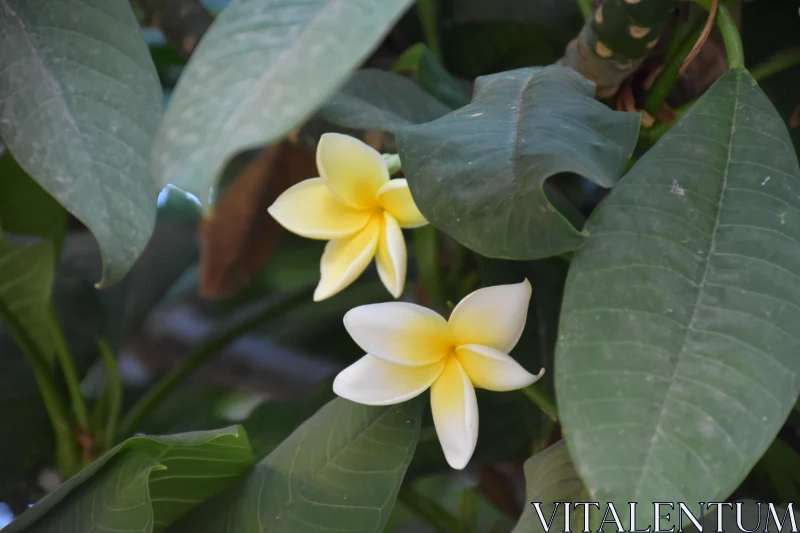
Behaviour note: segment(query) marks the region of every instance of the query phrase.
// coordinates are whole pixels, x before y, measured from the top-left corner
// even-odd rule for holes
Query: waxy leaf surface
[[[651,501],[723,501],[738,486],[770,444],[797,400],[800,338],[800,168],[784,123],[749,73],[738,68],[723,75],[693,107],[631,170],[600,205],[586,226],[591,237],[573,259],[566,287],[556,359],[556,390],[561,419],[575,465],[596,499],[626,506],[628,501],[639,501],[642,522],[652,518]]]
[[[594,99],[594,84],[568,68],[552,66],[544,68],[528,68],[477,78],[472,103],[430,123],[403,128],[397,134],[398,149],[413,197],[427,220],[469,248],[488,257],[515,259],[536,259],[560,254],[577,248],[583,241],[583,235],[573,224],[583,222],[581,214],[545,181],[559,173],[574,172],[608,189],[622,174],[636,142],[640,118],[638,114],[613,111]]]

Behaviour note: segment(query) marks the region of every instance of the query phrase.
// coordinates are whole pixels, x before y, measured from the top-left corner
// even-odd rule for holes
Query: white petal
[[[507,354],[517,343],[525,325],[531,292],[531,286],[526,278],[522,283],[509,285],[499,285],[480,289],[465,297],[455,308],[450,317],[449,322],[457,345],[468,344],[477,344],[491,347]]]
[[[350,237],[330,241],[326,246],[321,261],[321,278],[313,297],[314,301],[319,301],[327,298],[341,291],[353,282],[368,266],[376,252],[380,233],[380,222],[378,217],[373,217],[361,231]]]
[[[417,207],[412,196],[406,179],[399,178],[397,179],[392,179],[383,185],[377,194],[378,200],[382,207],[396,219],[401,227],[406,228],[411,228],[423,226],[428,223]]]
[[[333,390],[339,396],[358,403],[370,405],[393,405],[414,398],[429,388],[441,373],[444,366],[444,360],[430,365],[409,367],[391,364],[370,355],[366,355],[338,374],[333,383]]]
[[[384,213],[376,259],[377,269],[381,280],[391,294],[396,298],[401,297],[406,277],[407,259],[407,253],[404,238],[399,225],[391,215]]]
[[[389,179],[388,169],[380,153],[360,140],[350,136],[336,133],[324,133],[317,146],[316,158],[318,170],[333,192],[337,196],[345,203],[355,208],[364,209],[377,206],[377,192]]]
[[[345,204],[332,193],[322,178],[313,178],[301,182],[289,188],[268,208],[268,212],[284,227],[294,233],[307,238],[328,240],[346,237],[356,233],[366,225],[371,215],[368,211],[359,211]]]
[[[444,370],[431,387],[431,406],[435,428],[448,463],[452,468],[460,470],[466,466],[472,456],[477,442],[478,428],[478,414],[477,401],[474,389],[467,375],[456,358],[449,358]]]
[[[474,386],[494,391],[509,391],[523,388],[537,381],[544,373],[543,368],[538,375],[530,374],[510,356],[487,346],[475,345],[463,345],[456,348],[457,358],[468,375]]]
[[[440,361],[444,356],[452,351],[453,346],[450,340],[448,325],[444,318],[433,311],[418,305],[402,302],[389,302],[359,306],[347,312],[344,317],[344,324],[348,332],[354,340],[365,352],[391,363],[406,366],[418,366],[431,364]]]

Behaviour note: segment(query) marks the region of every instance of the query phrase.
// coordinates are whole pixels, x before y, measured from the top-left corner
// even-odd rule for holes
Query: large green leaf
[[[0,11],[0,135],[22,168],[90,229],[100,243],[104,265],[102,283],[112,283],[120,279],[134,262],[150,237],[156,213],[156,194],[148,163],[152,142],[158,126],[162,105],[160,85],[144,39],[128,0],[85,0],[78,2],[39,0],[5,0]]]
[[[797,158],[782,120],[747,71],[737,69],[724,74],[679,122],[631,170],[593,214],[587,228],[592,238],[576,253],[567,281],[556,360],[556,386],[560,415],[577,468],[596,498],[623,504],[637,500],[646,518],[651,501],[721,501],[734,490],[772,441],[798,397],[797,327],[800,317],[800,177]]]
[[[133,437],[118,445],[61,485],[4,529],[4,533],[14,533],[22,531],[39,531],[46,523],[48,527],[64,526],[64,531],[79,533],[92,530],[145,531],[161,531],[175,520],[227,487],[253,465],[253,456],[244,430],[238,426],[215,431],[206,431],[158,437],[142,436]],[[147,505],[138,506],[136,512],[124,513],[109,513],[95,512],[94,521],[76,528],[64,512],[64,508],[83,507],[87,501],[107,492],[106,482],[109,470],[117,472],[116,477],[128,476],[132,484],[141,474],[145,486],[137,488],[137,494],[144,494],[149,500]],[[149,458],[150,462],[142,460],[142,456]],[[89,503],[89,510],[95,507]]]
[[[30,246],[15,246],[0,234],[0,321],[4,324],[27,355],[47,359],[51,359],[54,354],[54,343],[50,328],[50,294],[54,271],[53,244],[45,240]]]
[[[374,69],[366,69],[355,72],[339,93],[333,96],[320,110],[321,117],[329,122],[342,126],[356,129],[393,131],[404,126],[432,121],[449,113],[451,109],[426,92],[411,80],[398,74]]]
[[[640,118],[638,114],[613,111],[593,99],[594,84],[568,68],[554,66],[543,68],[529,68],[478,78],[472,103],[434,122],[404,128],[397,133],[398,148],[414,199],[422,212],[430,222],[476,252],[489,257],[516,259],[542,258],[573,250],[583,242],[583,235],[572,223],[583,224],[581,215],[545,182],[557,173],[575,172],[604,187],[611,187],[622,174],[636,142]]]
[[[163,185],[170,183],[197,196],[206,207],[213,198],[212,192],[225,164],[239,152],[273,142],[286,134],[311,115],[346,79],[352,69],[365,58],[410,4],[411,0],[310,0],[300,3],[293,0],[240,0],[231,4],[222,12],[195,51],[173,95],[160,132],[154,155],[154,166]]]
[[[545,531],[533,503],[538,501],[544,519],[548,522],[552,519],[551,531],[565,531],[564,504],[569,505],[573,502],[585,502],[591,500],[571,460],[566,442],[562,440],[538,453],[526,461],[524,465],[526,484],[526,504],[521,517],[512,533],[531,533]],[[582,530],[583,525],[583,515],[580,509],[572,511],[570,518],[570,531]]]
[[[336,399],[329,403],[301,426],[268,456],[242,481],[171,528],[170,533],[188,532],[195,533],[226,531],[241,533],[297,533],[327,531],[374,533],[382,531],[417,443],[422,403],[418,400],[391,407],[371,407],[353,403],[343,399]]]
[[[22,169],[10,154],[0,155],[0,230],[23,235],[36,236],[53,241],[55,260],[60,254],[60,250],[67,224],[67,213],[52,196],[51,196]]]

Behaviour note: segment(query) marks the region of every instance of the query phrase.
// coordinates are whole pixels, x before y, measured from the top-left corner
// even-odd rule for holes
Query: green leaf
[[[103,272],[101,284],[115,283],[126,273],[148,241],[155,219],[156,193],[149,169],[150,149],[161,115],[162,99],[159,81],[140,28],[127,0],[85,0],[78,3],[41,0],[6,0],[0,15],[0,112],[0,135],[22,168],[93,232],[103,252]]]
[[[22,169],[10,154],[0,157],[0,230],[23,235],[35,236],[52,241],[54,249],[54,259],[58,258],[66,229],[67,221],[67,213],[55,199],[51,196]]]
[[[772,441],[797,399],[799,365],[796,328],[800,315],[800,168],[783,121],[746,70],[732,70],[722,76],[678,123],[643,156],[594,213],[587,226],[591,237],[573,258],[564,299],[556,361],[556,387],[561,418],[576,467],[597,499],[623,504],[636,500],[651,513],[650,501],[722,501],[737,487]]]
[[[412,81],[401,75],[375,69],[367,69],[355,72],[339,93],[333,96],[320,111],[321,117],[327,121],[337,125],[355,129],[395,131],[404,126],[432,121],[450,112],[449,108],[424,91]]]
[[[0,322],[4,323],[18,344],[29,357],[39,357],[49,361],[53,359],[55,346],[50,327],[50,295],[54,272],[53,244],[45,240],[33,245],[17,247],[0,235]]]
[[[582,222],[581,214],[545,182],[557,173],[575,172],[604,187],[611,187],[623,172],[636,142],[640,118],[638,114],[612,111],[594,99],[594,84],[568,68],[552,66],[544,68],[529,68],[477,78],[473,103],[431,123],[403,128],[397,134],[398,149],[413,197],[422,212],[430,222],[469,248],[488,257],[515,259],[536,259],[560,254],[577,248],[583,241],[583,235],[566,217]]]
[[[547,520],[553,517],[550,531],[565,531],[564,502],[585,502],[591,500],[571,460],[566,443],[562,440],[538,453],[526,461],[524,465],[526,484],[526,497],[523,512],[512,533],[532,533],[544,531],[532,502],[540,502],[543,517]],[[570,531],[582,530],[583,525],[583,515],[580,508],[570,513]],[[562,503],[556,507],[557,501]]]
[[[418,439],[422,402],[417,400],[390,407],[371,407],[353,403],[343,399],[336,399],[328,404],[307,421],[267,457],[242,481],[171,528],[169,533],[233,531],[240,533],[298,533],[331,530],[346,532],[377,533],[383,530]]]
[[[425,45],[420,42],[408,48],[395,62],[392,67],[393,72],[408,72],[412,73],[422,88],[453,109],[461,107],[468,104],[470,100],[469,96],[461,86],[446,70],[431,50]]]
[[[248,470],[253,464],[252,452],[245,433],[241,427],[232,427],[221,430],[197,432],[156,437],[144,436],[133,437],[118,445],[61,485],[4,529],[4,533],[14,533],[22,531],[39,531],[43,524],[64,527],[64,531],[84,532],[97,530],[144,531],[161,531],[174,521],[227,487]],[[108,490],[105,481],[111,477],[116,478],[124,474],[132,481],[143,475],[145,486],[137,488],[137,494],[150,495],[148,505],[136,507],[136,511],[103,514],[95,510],[94,521],[76,529],[62,510],[80,506],[82,509],[88,498],[106,494]],[[113,476],[108,475],[109,469],[118,473]],[[108,503],[108,507],[124,507]],[[90,503],[88,510],[95,508]]]
[[[35,529],[36,533],[81,533],[95,531],[107,531],[136,533],[153,531],[153,513],[148,482],[150,476],[165,468],[147,453],[133,450],[119,455],[93,479],[93,483],[82,486],[38,522]],[[6,530],[17,530],[13,523]]]
[[[154,167],[163,185],[170,183],[197,196],[205,207],[212,201],[218,180],[226,163],[239,152],[276,141],[309,117],[347,78],[351,70],[366,57],[410,4],[411,0],[312,0],[299,4],[292,0],[241,0],[228,6],[216,20],[195,51],[172,96],[154,153]]]

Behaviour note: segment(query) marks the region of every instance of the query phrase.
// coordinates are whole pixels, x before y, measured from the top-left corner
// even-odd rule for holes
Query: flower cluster
[[[367,354],[337,375],[333,387],[336,395],[366,405],[391,405],[414,398],[430,388],[434,424],[447,461],[454,469],[463,469],[469,461],[477,444],[478,416],[475,387],[501,392],[527,387],[542,376],[530,374],[508,354],[518,341],[525,325],[531,290],[527,279],[520,284],[489,287],[475,291],[457,304],[448,320],[425,307],[400,301],[361,306],[348,312],[343,319],[348,333]],[[396,299],[402,294],[406,275],[407,253],[401,228],[419,227],[427,223],[414,202],[405,179],[390,179],[385,161],[379,153],[356,138],[330,133],[323,135],[317,150],[317,165],[321,177],[310,179],[291,187],[268,209],[271,215],[287,229],[306,238],[329,240],[321,259],[321,278],[313,297],[316,302],[342,291],[365,270],[374,257],[380,279]]]

